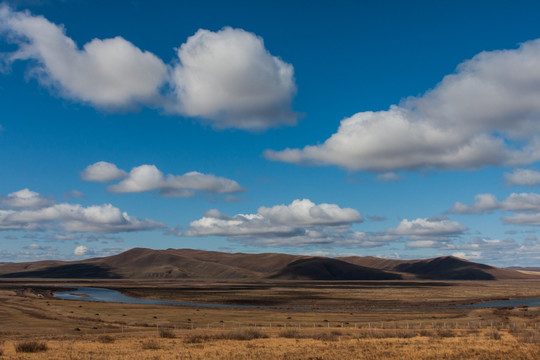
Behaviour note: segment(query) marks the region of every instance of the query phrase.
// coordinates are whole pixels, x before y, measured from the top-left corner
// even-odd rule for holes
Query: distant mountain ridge
[[[268,253],[255,254],[231,253],[186,249],[155,250],[143,248],[135,248],[113,256],[75,261],[46,261],[0,264],[0,278],[57,278],[80,279],[194,279],[217,280],[266,279],[299,280],[399,280],[403,279],[436,280],[489,280],[512,279],[540,279],[540,277],[509,269],[503,269],[469,261],[451,256],[420,260],[395,260],[370,257],[348,257],[334,258]]]

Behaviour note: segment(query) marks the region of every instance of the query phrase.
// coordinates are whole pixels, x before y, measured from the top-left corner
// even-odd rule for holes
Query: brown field
[[[540,284],[534,280],[450,282],[446,281],[412,282],[301,282],[279,281],[244,282],[158,281],[109,281],[90,282],[1,280],[0,285],[0,359],[311,359],[447,359],[451,358],[492,359],[540,359],[540,307],[505,309],[386,309],[354,310],[352,306],[452,304],[503,298],[540,297]],[[49,296],[54,286],[76,286],[107,286],[120,289],[127,293],[144,297],[204,302],[281,305],[285,308],[228,308],[114,304],[53,299]],[[322,306],[318,309],[297,309],[294,305]],[[339,306],[330,309],[323,306]]]

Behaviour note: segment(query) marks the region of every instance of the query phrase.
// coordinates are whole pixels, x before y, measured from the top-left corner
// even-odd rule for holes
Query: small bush
[[[172,330],[168,329],[160,329],[159,332],[159,336],[162,338],[175,338],[176,336]]]
[[[377,329],[379,330],[372,330],[361,332],[356,335],[356,338],[371,338],[375,339],[398,338],[411,338],[415,337],[419,335],[424,336],[432,336],[433,333],[425,330],[421,330],[418,332],[413,330],[405,329],[383,330]]]
[[[298,339],[303,337],[300,333],[300,331],[296,329],[284,329],[279,332],[279,337],[286,338],[293,338]]]
[[[16,352],[21,353],[30,353],[43,352],[48,350],[46,343],[39,342],[35,341],[29,341],[25,342],[21,342],[17,344],[15,348]]]
[[[249,328],[251,329],[246,329],[235,331],[229,333],[227,338],[233,340],[250,340],[262,338],[268,338],[268,335],[263,332],[257,329],[253,329]]]
[[[422,329],[418,331],[418,335],[420,336],[424,336],[429,337],[433,336],[433,331],[425,329]]]
[[[331,331],[333,332],[325,333],[321,333],[313,336],[312,338],[316,340],[325,341],[338,341],[341,333],[338,331]]]
[[[250,340],[262,338],[268,338],[269,336],[265,333],[257,329],[245,329],[228,332],[224,332],[210,335],[206,334],[194,334],[183,339],[185,343],[201,343],[214,340]]]
[[[148,350],[157,350],[161,348],[158,342],[154,340],[149,340],[144,342],[143,341],[142,347],[143,349]]]
[[[395,329],[397,330],[390,331],[388,335],[391,337],[396,338],[404,338],[402,339],[412,338],[418,336],[418,333],[415,331],[407,329]]]
[[[98,337],[97,341],[101,343],[113,343],[115,342],[115,338],[109,335],[103,335]]]
[[[190,344],[197,344],[209,341],[216,339],[216,337],[215,336],[205,335],[191,335],[184,338],[184,342]]]
[[[488,331],[488,333],[486,335],[489,339],[498,340],[502,339],[500,333],[496,330],[490,330],[492,331]]]
[[[447,337],[454,337],[455,335],[455,334],[452,330],[448,329],[445,329],[441,328],[442,329],[438,329],[436,333],[438,337],[446,338]]]

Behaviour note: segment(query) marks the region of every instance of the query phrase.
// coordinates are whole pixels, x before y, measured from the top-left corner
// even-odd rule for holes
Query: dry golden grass
[[[247,340],[236,340],[227,332],[214,333],[215,337],[199,342],[184,341],[190,331],[184,331],[175,339],[166,339],[151,336],[145,337],[138,336],[118,337],[114,343],[101,343],[90,337],[76,339],[62,339],[46,340],[48,350],[42,354],[16,353],[16,341],[6,341],[3,345],[4,357],[11,359],[77,359],[81,360],[100,359],[106,360],[119,359],[137,360],[144,359],[308,359],[446,359],[536,359],[540,353],[540,341],[522,341],[506,330],[497,331],[498,336],[493,336],[491,329],[474,332],[453,331],[451,335],[441,336],[435,331],[422,335],[418,333],[411,337],[395,331],[377,330],[378,334],[367,335],[363,330],[351,330],[346,331],[333,329],[316,332],[301,329],[294,338],[283,338],[275,330],[265,329],[270,337]]]
[[[520,272],[525,274],[534,275],[540,275],[540,271],[528,270],[517,270]]]
[[[149,359],[409,359],[540,359],[540,308],[492,309],[448,309],[356,310],[349,308],[321,309],[281,308],[220,308],[114,304],[62,300],[38,297],[33,291],[0,290],[0,359],[124,359],[128,360]],[[526,282],[474,282],[454,283],[450,286],[400,287],[381,284],[335,287],[319,287],[295,289],[276,286],[266,290],[271,297],[282,293],[294,303],[302,302],[302,295],[317,304],[334,303],[343,306],[351,305],[344,298],[367,299],[372,296],[372,304],[382,303],[419,302],[428,298],[438,302],[471,301],[475,299],[540,295],[540,284]],[[40,353],[16,353],[17,344],[32,341],[45,344],[48,349]],[[247,290],[238,290],[248,298],[260,299],[265,295],[262,289]],[[226,295],[222,292],[212,295],[214,300],[221,296],[226,302],[239,296],[232,292]],[[201,294],[192,296],[202,296],[209,291],[202,286]],[[173,292],[179,297],[182,291]]]

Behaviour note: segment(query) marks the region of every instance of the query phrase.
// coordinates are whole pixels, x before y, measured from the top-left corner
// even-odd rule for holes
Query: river
[[[324,306],[282,306],[260,305],[219,304],[215,303],[201,303],[174,301],[144,299],[127,296],[116,290],[106,288],[86,287],[79,287],[74,290],[59,291],[53,295],[57,298],[67,300],[91,301],[117,303],[159,305],[165,305],[203,307],[240,308],[275,308],[312,309],[344,309],[344,308],[357,310],[380,309],[414,309],[423,308],[427,309],[448,308],[491,308],[511,306],[516,307],[522,305],[533,307],[540,305],[540,298],[529,298],[498,300],[461,305],[432,306],[410,307],[397,306],[393,307],[366,307],[344,306],[340,307]]]

